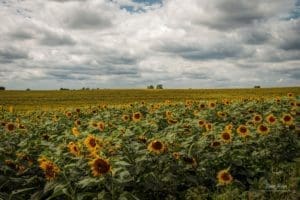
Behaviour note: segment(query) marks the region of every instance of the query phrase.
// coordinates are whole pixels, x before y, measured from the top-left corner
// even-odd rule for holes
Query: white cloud
[[[296,10],[295,1],[291,0],[284,1],[276,0],[259,1],[233,0],[220,1],[214,0],[209,1],[187,0],[166,0],[152,4],[146,1],[118,0],[66,0],[62,1],[54,0],[14,0],[8,1],[0,0],[0,30],[2,34],[0,40],[0,84],[12,88],[49,88],[69,87],[73,88],[88,87],[144,87],[149,84],[163,83],[167,87],[236,87],[251,86],[258,84],[268,86],[299,85],[300,43],[299,29],[300,19],[293,14],[294,19],[289,20],[285,17]],[[40,84],[33,84],[38,80]]]

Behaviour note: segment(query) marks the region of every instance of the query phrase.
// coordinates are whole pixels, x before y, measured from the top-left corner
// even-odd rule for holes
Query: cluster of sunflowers
[[[43,199],[47,198],[86,199],[96,198],[105,199],[168,199],[231,198],[230,194],[238,194],[245,197],[250,195],[251,191],[261,191],[257,198],[267,198],[270,192],[285,198],[292,198],[295,190],[295,161],[299,156],[299,132],[298,127],[300,102],[292,92],[286,96],[269,99],[256,98],[235,100],[227,99],[203,101],[189,100],[182,102],[173,102],[168,100],[163,103],[148,103],[144,102],[121,105],[104,105],[44,111],[22,112],[14,112],[13,108],[2,109],[0,145],[0,198],[14,197]],[[273,184],[286,184],[286,190],[280,194],[276,191],[264,191],[267,183],[274,181],[276,177],[281,181]]]

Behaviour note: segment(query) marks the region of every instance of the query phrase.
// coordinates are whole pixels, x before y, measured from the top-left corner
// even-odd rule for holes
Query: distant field
[[[289,91],[296,95],[300,95],[300,87],[291,87],[289,88],[271,88],[249,89],[169,89],[157,90],[135,89],[120,89],[116,90],[110,89],[82,91],[84,90],[56,91],[0,91],[0,105],[9,106],[11,105],[18,109],[28,109],[40,107],[75,106],[85,106],[103,104],[122,104],[143,101],[150,102],[162,102],[166,100],[170,100],[176,102],[190,99],[193,100],[225,99],[254,98],[258,97],[267,98],[272,98],[278,96],[285,96]]]

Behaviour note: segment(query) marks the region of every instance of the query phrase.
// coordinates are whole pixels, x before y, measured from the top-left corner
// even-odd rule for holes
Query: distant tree
[[[26,91],[31,91],[31,89],[29,88],[27,88]]]
[[[60,88],[60,90],[70,90],[67,88]]]
[[[154,86],[153,85],[149,85],[148,87],[147,85],[147,89],[154,89]]]
[[[163,89],[163,85],[162,84],[158,84],[157,86],[156,84],[156,89]]]
[[[5,87],[1,86],[0,85],[0,90],[5,90]]]
[[[261,88],[261,86],[259,85],[255,85],[254,88]]]

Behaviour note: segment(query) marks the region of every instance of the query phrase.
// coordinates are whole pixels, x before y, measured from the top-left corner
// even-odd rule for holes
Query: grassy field
[[[218,200],[245,199],[249,200],[274,199],[296,199],[300,183],[299,167],[300,163],[299,125],[300,117],[300,88],[277,88],[269,89],[214,90],[106,90],[82,91],[0,91],[0,188],[0,199],[20,200],[24,199],[67,200],[112,199],[137,200],[141,199],[166,200],[186,199],[191,200],[207,199]]]
[[[218,100],[227,99],[258,98],[274,98],[278,96],[283,96],[290,92],[294,93],[296,95],[300,95],[300,87],[294,87],[290,88],[272,88],[250,89],[174,89],[152,90],[145,90],[141,89],[132,90],[134,89],[112,90],[108,89],[104,90],[92,90],[86,91],[80,90],[74,91],[0,91],[0,105],[10,105],[19,110],[36,109],[41,107],[44,108],[56,108],[60,106],[64,107],[97,105],[102,104],[124,104],[145,101],[150,103],[157,102],[163,102],[166,100],[170,100],[174,102],[189,100]]]

